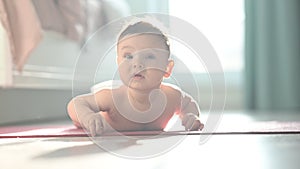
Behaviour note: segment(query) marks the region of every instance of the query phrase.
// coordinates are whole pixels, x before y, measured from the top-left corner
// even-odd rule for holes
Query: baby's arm
[[[98,134],[102,134],[104,131],[104,123],[105,123],[103,118],[100,114],[99,109],[100,109],[96,101],[94,94],[87,94],[85,95],[77,96],[70,101],[68,105],[68,113],[70,117],[74,123],[77,127],[82,127],[88,130],[92,136],[94,136]]]
[[[185,130],[189,130],[187,131],[194,130],[201,130],[204,128],[204,124],[202,124],[199,117],[200,113],[199,107],[195,100],[192,99],[192,97],[182,92],[183,93],[181,99],[181,110],[179,115],[182,120],[182,125],[185,126]]]

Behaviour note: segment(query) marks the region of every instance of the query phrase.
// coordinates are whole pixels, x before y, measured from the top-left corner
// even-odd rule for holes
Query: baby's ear
[[[174,65],[174,61],[172,60],[170,60],[169,59],[168,64],[166,68],[166,72],[164,76],[166,78],[167,78],[171,75]]]

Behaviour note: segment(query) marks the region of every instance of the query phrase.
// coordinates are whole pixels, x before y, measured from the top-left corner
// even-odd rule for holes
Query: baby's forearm
[[[200,112],[199,107],[195,100],[190,96],[186,94],[184,96],[183,94],[181,105],[182,103],[181,112],[181,116],[184,116],[186,114],[191,113],[197,116],[199,116]]]
[[[68,107],[68,113],[70,117],[74,123],[77,127],[85,127],[81,125],[84,118],[90,116],[90,115],[100,111],[93,94],[86,94],[88,95],[84,95],[78,96],[74,98],[69,102]]]
[[[182,125],[186,127],[185,128],[187,131],[192,130],[202,130],[204,126],[204,124],[202,124],[199,117],[200,113],[199,107],[195,100],[191,99],[193,98],[187,95],[183,95],[181,105],[180,117],[182,120]]]

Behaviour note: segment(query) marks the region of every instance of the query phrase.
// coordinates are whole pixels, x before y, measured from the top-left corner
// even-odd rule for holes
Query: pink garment
[[[83,34],[85,27],[85,12],[84,8],[83,1],[77,0],[32,0],[33,3],[43,29],[50,30],[61,33],[65,35],[69,38],[73,40],[79,41],[83,38]]]
[[[7,32],[8,37],[10,42],[10,46],[14,64],[19,71],[21,71],[32,50],[37,46],[42,37],[42,30],[37,16],[33,5],[31,0],[0,0],[0,18],[3,25]]]
[[[10,47],[10,43],[7,35],[7,31],[4,28],[3,24],[0,22],[0,62],[0,87],[8,87],[12,85],[13,83],[13,78],[12,65],[13,65]]]
[[[0,0],[0,20],[7,33],[10,42],[11,54],[15,65],[18,70],[21,71],[32,50],[38,45],[42,37],[42,29],[47,30],[52,30],[63,34],[70,39],[83,43],[88,37],[106,23],[107,23],[106,15],[103,6],[103,1],[101,0],[57,0]]]
[[[84,42],[88,35],[92,33],[99,28],[105,23],[105,14],[102,8],[102,1],[100,0],[95,1],[95,0],[60,0],[32,0],[41,23],[43,29],[47,30],[51,30],[63,34],[70,39],[80,42]]]

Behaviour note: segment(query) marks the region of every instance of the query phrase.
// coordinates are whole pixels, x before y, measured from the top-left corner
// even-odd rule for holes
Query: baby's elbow
[[[73,122],[74,125],[79,128],[83,128],[82,127],[77,117],[76,110],[75,112],[75,107],[74,98],[68,103],[67,107],[67,111],[70,118]]]
[[[70,118],[74,121],[74,117],[76,116],[75,110],[74,99],[73,99],[68,103],[67,107],[67,111]]]
[[[71,111],[72,112],[73,109],[74,111],[74,103],[73,99],[70,101],[69,102],[67,105],[67,111],[69,115]]]

